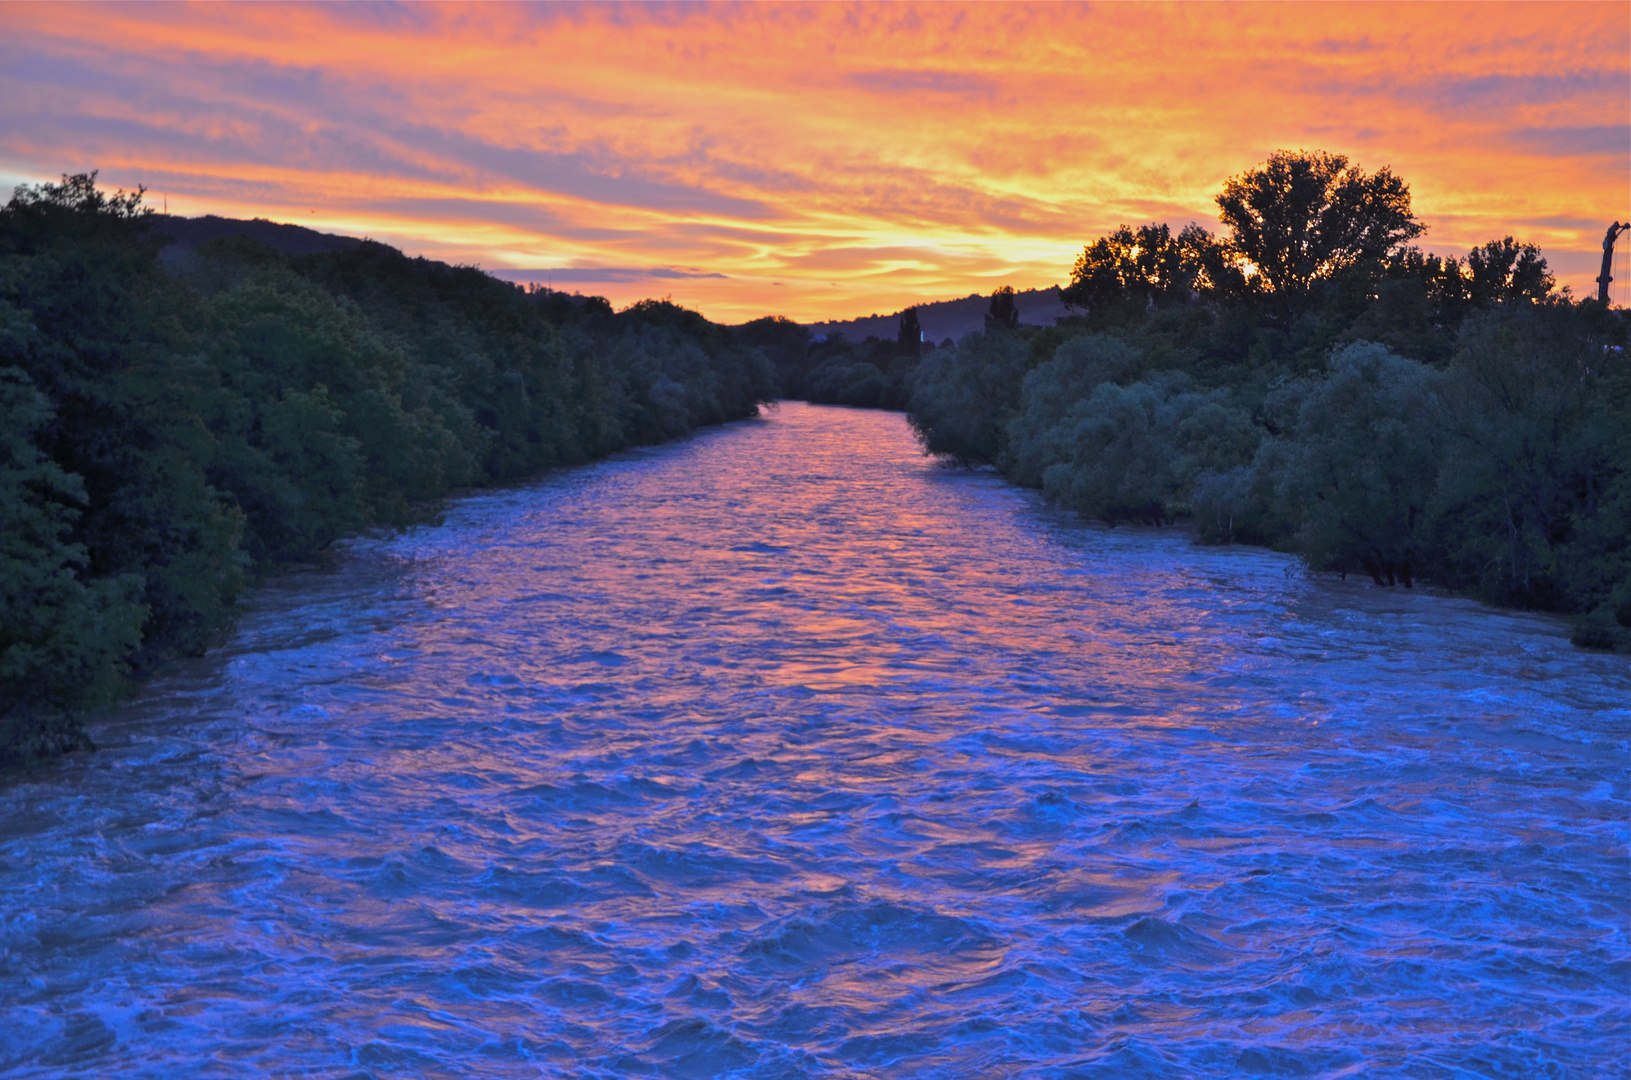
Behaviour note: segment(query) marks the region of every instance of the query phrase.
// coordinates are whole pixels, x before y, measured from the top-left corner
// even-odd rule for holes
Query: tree
[[[985,326],[988,331],[995,329],[1010,331],[1017,329],[1019,325],[1019,313],[1015,301],[1014,290],[1009,286],[1004,286],[997,289],[992,295],[988,313],[985,318]]]
[[[1532,244],[1518,244],[1511,235],[1499,240],[1491,241],[1469,252],[1466,261],[1467,290],[1473,303],[1483,305],[1502,302],[1537,301],[1545,299],[1555,285],[1555,279],[1536,246]]]
[[[73,710],[108,699],[120,684],[126,656],[138,645],[146,611],[139,601],[143,581],[137,575],[91,578],[86,571],[87,550],[71,540],[72,525],[86,502],[82,481],[43,455],[32,439],[54,420],[48,400],[34,389],[25,373],[14,367],[0,367],[0,558],[0,766],[90,745],[81,728],[72,719]]]
[[[172,265],[159,261],[163,235],[153,235],[141,192],[108,194],[87,173],[19,190],[0,210],[0,766],[86,744],[81,715],[117,692],[127,672],[206,648],[230,622],[237,593],[253,569],[311,556],[341,534],[376,523],[413,521],[450,488],[520,475],[752,413],[776,391],[770,344],[802,355],[808,331],[784,320],[754,327],[755,343],[669,302],[645,302],[615,314],[604,300],[524,292],[475,270],[406,257],[380,244],[290,258],[245,236],[217,236]]]
[[[1016,402],[1032,357],[1020,336],[1008,333],[969,334],[954,348],[936,350],[923,359],[914,382],[908,419],[926,453],[949,456],[965,465],[996,461],[1002,450],[1004,424]]]
[[[1301,305],[1316,284],[1356,271],[1380,273],[1385,261],[1426,230],[1412,215],[1409,187],[1386,166],[1371,175],[1349,165],[1346,156],[1317,151],[1277,151],[1265,164],[1228,180],[1217,200],[1221,220],[1231,231],[1233,249],[1253,266],[1287,315]]]
[[[1333,353],[1326,374],[1282,387],[1277,395],[1296,416],[1288,438],[1279,442],[1282,453],[1267,455],[1274,462],[1278,497],[1299,520],[1296,548],[1313,568],[1367,572],[1377,584],[1410,586],[1429,569],[1428,511],[1434,497],[1447,438],[1440,396],[1446,378],[1440,370],[1397,356],[1379,344],[1358,341]]]
[[[1070,338],[1055,349],[1051,357],[1026,374],[1016,412],[1006,425],[1007,445],[998,466],[1016,483],[1041,488],[1043,471],[1068,455],[1060,442],[1065,417],[1076,404],[1089,398],[1097,387],[1104,383],[1123,384],[1136,380],[1142,372],[1143,356],[1120,337],[1098,334],[1086,334]]]
[[[922,349],[922,332],[917,308],[913,306],[901,311],[898,338],[898,351],[902,356],[920,357]]]
[[[97,171],[74,175],[62,174],[62,183],[18,186],[6,208],[13,218],[46,219],[57,233],[68,231],[64,227],[71,218],[97,223],[109,220],[139,222],[153,214],[153,208],[141,205],[146,187],[139,185],[135,192],[126,193],[122,188],[112,196],[96,187]]]
[[[1070,285],[1061,292],[1064,302],[1096,311],[1119,302],[1130,302],[1141,308],[1219,291],[1236,291],[1244,283],[1225,248],[1209,232],[1192,223],[1174,237],[1168,225],[1153,223],[1134,230],[1125,225],[1087,246],[1072,268]]]

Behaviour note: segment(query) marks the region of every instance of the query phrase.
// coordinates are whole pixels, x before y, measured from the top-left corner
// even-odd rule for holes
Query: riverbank
[[[654,300],[615,313],[604,300],[517,288],[473,269],[408,258],[391,248],[363,241],[302,255],[287,255],[245,236],[216,237],[166,261],[165,237],[134,195],[101,192],[90,175],[19,190],[0,213],[0,300],[9,328],[0,339],[0,432],[4,433],[0,512],[0,767],[88,746],[79,716],[119,696],[131,677],[172,656],[197,655],[230,631],[237,599],[252,580],[305,560],[360,529],[409,525],[424,506],[460,489],[513,480],[751,414],[777,392],[777,376],[768,359],[696,313]]]
[[[1199,307],[1152,312],[1145,325],[990,331],[925,355],[913,379],[910,418],[926,450],[963,463],[990,463],[1013,482],[1042,491],[1052,502],[1108,524],[1190,521],[1205,542],[1248,542],[1295,553],[1314,569],[1369,577],[1381,586],[1427,582],[1503,607],[1549,611],[1571,617],[1577,645],[1631,652],[1631,363],[1603,337],[1626,334],[1623,315],[1561,301],[1469,314],[1454,350],[1441,364],[1418,362],[1372,340],[1341,343],[1302,371],[1272,360],[1221,367],[1187,347],[1222,329],[1220,312]]]

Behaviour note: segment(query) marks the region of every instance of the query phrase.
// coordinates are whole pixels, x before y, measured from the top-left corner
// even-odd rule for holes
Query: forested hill
[[[79,717],[118,694],[130,675],[166,656],[199,653],[226,630],[245,585],[280,564],[307,559],[350,531],[416,520],[428,503],[456,488],[515,478],[749,415],[777,394],[776,374],[765,353],[695,313],[661,301],[614,312],[606,300],[517,288],[478,271],[405,256],[389,247],[266,222],[154,219],[133,195],[108,195],[84,175],[18,191],[0,213],[0,765],[86,744]]]
[[[149,235],[164,245],[160,257],[167,265],[178,266],[199,246],[221,239],[246,238],[264,245],[283,255],[305,255],[357,250],[366,241],[352,237],[322,232],[299,225],[280,223],[258,218],[246,220],[219,217],[214,215],[190,218],[154,213],[147,218]]]

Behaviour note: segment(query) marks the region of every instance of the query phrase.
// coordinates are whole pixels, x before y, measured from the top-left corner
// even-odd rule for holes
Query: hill
[[[151,231],[155,236],[171,238],[172,242],[164,249],[161,259],[166,265],[175,266],[189,259],[192,251],[208,241],[225,237],[246,237],[266,245],[285,255],[297,256],[356,250],[364,242],[357,238],[321,232],[299,225],[279,223],[260,218],[245,220],[208,215],[195,218],[156,214],[151,216]]]
[[[972,332],[982,329],[990,301],[989,295],[972,294],[963,298],[917,305],[920,324],[928,340],[938,343],[949,337],[955,341]],[[813,334],[830,336],[838,332],[847,340],[858,343],[870,335],[886,340],[895,338],[898,332],[900,311],[884,315],[875,315],[844,321],[833,321],[810,324]],[[1052,326],[1058,318],[1071,313],[1060,298],[1060,288],[1055,287],[1017,291],[1015,297],[1022,325]]]

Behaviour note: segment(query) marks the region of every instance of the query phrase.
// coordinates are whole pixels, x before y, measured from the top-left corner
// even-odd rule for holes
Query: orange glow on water
[[[1631,109],[1631,8],[1615,5],[797,5],[673,7],[4,5],[0,82],[8,115],[0,140],[0,177],[28,181],[94,167],[113,185],[146,184],[176,212],[261,216],[384,239],[414,254],[538,272],[541,280],[626,301],[664,293],[726,321],[777,312],[808,320],[890,310],[912,300],[1061,282],[1081,244],[1125,221],[1216,222],[1212,200],[1222,181],[1284,146],[1343,151],[1369,169],[1388,163],[1411,183],[1429,248],[1451,254],[1507,232],[1542,245],[1561,281],[1589,290],[1607,221],[1627,216]]]

